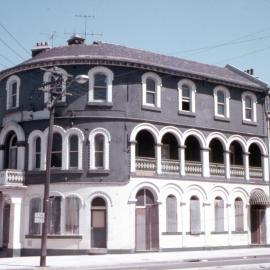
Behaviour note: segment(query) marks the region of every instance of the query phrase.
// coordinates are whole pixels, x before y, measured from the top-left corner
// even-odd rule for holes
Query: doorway
[[[251,208],[250,212],[251,230],[251,243],[254,244],[266,244],[266,224],[265,217],[266,207],[262,205],[252,205]]]
[[[2,248],[8,248],[9,241],[9,237],[10,219],[10,203],[9,199],[5,198],[4,200],[3,215],[3,223],[2,240],[3,238]]]
[[[94,248],[107,248],[107,223],[106,204],[103,198],[97,197],[92,201],[91,210],[91,247]]]
[[[135,237],[136,243],[135,245],[136,251],[151,250],[159,250],[159,225],[158,208],[158,204],[155,202],[153,194],[147,189],[142,189],[138,191],[136,196],[137,202],[136,201],[135,222]]]

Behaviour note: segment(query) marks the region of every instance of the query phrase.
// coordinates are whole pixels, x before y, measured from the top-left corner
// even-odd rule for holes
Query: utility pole
[[[47,245],[48,226],[49,216],[49,196],[50,192],[51,172],[51,158],[53,138],[53,130],[54,122],[55,106],[56,102],[61,99],[65,95],[71,95],[63,91],[62,87],[64,79],[61,73],[57,72],[56,66],[51,70],[41,69],[52,73],[52,78],[50,82],[43,83],[42,88],[38,89],[44,92],[48,92],[47,108],[49,111],[49,117],[48,136],[47,140],[46,171],[46,177],[44,185],[43,211],[44,217],[42,228],[41,248],[40,263],[40,267],[46,267]],[[70,78],[69,85],[75,81],[78,83],[82,84],[88,81],[89,79],[87,75],[77,75],[75,78],[71,75],[67,76]],[[48,88],[45,86],[49,86]]]

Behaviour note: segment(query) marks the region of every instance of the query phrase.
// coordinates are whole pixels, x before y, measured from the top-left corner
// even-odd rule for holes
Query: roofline
[[[23,63],[11,68],[4,70],[0,72],[0,80],[5,78],[18,72],[31,70],[36,69],[42,67],[49,67],[56,66],[73,65],[75,64],[80,65],[85,65],[90,64],[97,65],[120,66],[130,67],[135,68],[154,71],[171,75],[180,76],[192,79],[203,80],[227,86],[231,86],[255,91],[269,91],[268,85],[246,74],[249,79],[254,79],[261,87],[252,86],[242,83],[237,83],[233,81],[219,79],[212,76],[206,76],[201,74],[188,72],[169,68],[165,66],[159,66],[137,61],[132,61],[132,59],[124,59],[122,58],[116,59],[116,57],[89,57],[89,55],[87,59],[84,55],[84,58],[76,56],[77,57],[73,57],[63,58],[63,57],[48,59],[41,60],[29,63]],[[226,65],[228,69],[232,68],[234,72],[240,71],[238,72],[244,73],[230,65]]]

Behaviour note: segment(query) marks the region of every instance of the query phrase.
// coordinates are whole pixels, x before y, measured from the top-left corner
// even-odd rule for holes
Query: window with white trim
[[[215,221],[215,232],[223,232],[224,230],[224,202],[222,198],[220,197],[216,197],[214,203]]]
[[[33,157],[34,161],[33,166],[34,164],[34,169],[38,170],[41,169],[41,139],[40,137],[36,137],[34,144],[34,153]]]
[[[167,232],[177,232],[177,201],[175,196],[171,195],[169,195],[166,199],[166,226]]]
[[[62,168],[62,136],[60,133],[56,132],[54,132],[53,135],[52,147],[51,158],[51,167],[54,168]]]
[[[214,88],[214,109],[215,117],[227,119],[230,117],[230,94],[228,89],[222,86],[218,86]]]
[[[244,92],[242,95],[242,117],[244,122],[253,122],[253,123],[257,122],[257,114],[256,107],[257,101],[256,97],[253,93],[249,92]]]
[[[29,210],[29,234],[32,235],[37,235],[41,234],[41,223],[35,223],[35,213],[40,212],[41,212],[41,198],[37,197],[30,199]]]
[[[201,232],[201,222],[200,205],[200,201],[198,197],[196,196],[192,196],[190,199],[190,234],[200,234]]]
[[[90,170],[95,170],[99,169],[104,170],[109,170],[109,148],[110,140],[111,140],[109,132],[105,129],[101,128],[98,128],[90,132],[89,138],[90,144]]]
[[[57,101],[60,102],[65,102],[66,100],[66,94],[65,96],[66,90],[66,82],[68,78],[68,74],[67,73],[64,69],[57,67],[55,67],[45,72],[43,78],[43,82],[46,83],[54,81],[57,77],[58,76],[53,74],[60,74],[58,75],[62,76],[62,82],[61,89],[57,89],[57,90],[62,92],[63,93],[62,98]],[[44,103],[47,103],[49,99],[49,93],[51,89],[50,87],[52,86],[48,85],[46,87],[45,85],[44,99]]]
[[[161,79],[157,74],[150,72],[149,72],[142,75],[142,104],[143,106],[147,106],[159,108],[161,107],[161,89],[162,83]]]
[[[74,196],[70,196],[65,199],[65,232],[69,234],[79,234],[79,228],[80,210],[80,200],[78,197]]]
[[[58,196],[50,196],[49,199],[49,206],[48,225],[48,233],[51,234],[60,234],[61,232],[61,205],[62,197]]]
[[[91,69],[88,73],[89,79],[89,91],[88,102],[93,103],[111,103],[112,101],[112,85],[114,77],[113,72],[109,69],[105,67],[95,67]]]
[[[243,201],[240,197],[236,198],[234,202],[235,218],[235,231],[244,231],[244,210]]]
[[[186,112],[195,113],[195,99],[196,87],[194,83],[191,80],[185,79],[178,81],[178,108],[179,112]]]
[[[71,135],[69,138],[69,168],[73,168],[77,169],[79,165],[79,139],[77,135]]]
[[[19,97],[20,83],[20,79],[17,75],[13,75],[7,80],[6,87],[6,97],[7,95],[6,104],[6,109],[11,109],[19,107]]]

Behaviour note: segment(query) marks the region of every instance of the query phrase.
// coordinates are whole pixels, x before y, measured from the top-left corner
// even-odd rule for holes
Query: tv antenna
[[[86,40],[87,32],[87,20],[91,18],[95,18],[95,16],[91,15],[87,15],[77,14],[79,15],[75,15],[75,17],[83,18],[84,20],[84,34],[83,34]]]
[[[53,31],[53,32],[49,34],[50,33],[40,33],[48,36],[49,36],[49,40],[51,41],[51,47],[53,47],[54,41],[54,39],[56,35],[56,31]]]

